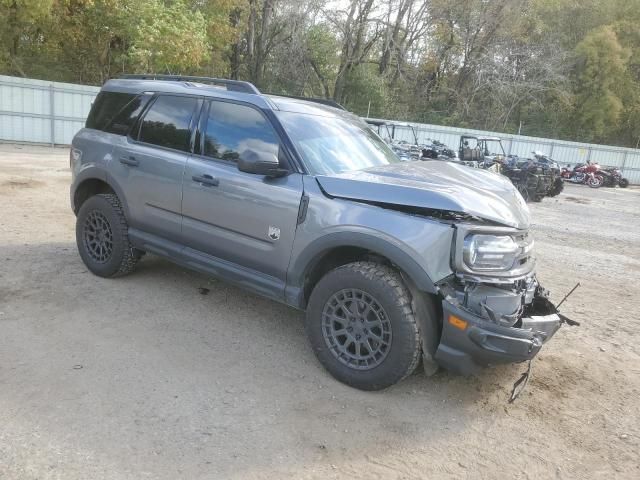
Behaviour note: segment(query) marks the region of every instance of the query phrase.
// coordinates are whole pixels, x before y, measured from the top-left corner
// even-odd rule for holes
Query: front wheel
[[[627,188],[629,185],[629,180],[626,178],[621,178],[619,181],[619,186],[622,188]]]
[[[554,184],[552,188],[548,194],[548,196],[553,197],[557,196],[558,195],[563,191],[564,187],[564,183],[562,179],[560,178],[556,178],[554,182]]]
[[[315,354],[324,367],[339,381],[362,390],[379,390],[391,386],[412,373],[419,363],[421,349],[419,331],[411,304],[410,294],[399,273],[390,267],[371,262],[357,262],[339,267],[325,275],[314,288],[308,305],[305,322],[305,328]]]
[[[604,177],[603,177],[599,175],[596,175],[589,177],[587,181],[588,186],[592,188],[600,188],[604,183]]]

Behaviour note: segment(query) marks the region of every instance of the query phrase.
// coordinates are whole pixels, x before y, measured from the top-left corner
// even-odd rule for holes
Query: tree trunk
[[[388,26],[387,39],[384,45],[379,68],[379,73],[382,74],[386,73],[392,59],[394,51],[396,53],[396,58],[401,59],[399,55],[403,49],[399,42],[399,38],[400,30],[406,14],[409,8],[412,4],[414,0],[402,0],[399,6],[398,12],[393,27]]]
[[[239,77],[241,62],[241,50],[242,34],[239,33],[235,41],[231,46],[231,51],[229,56],[230,72],[230,78],[237,80]],[[230,22],[233,28],[238,28],[241,14],[240,8],[235,10],[230,13]],[[213,58],[212,63],[213,65]]]
[[[339,103],[343,101],[344,90],[347,78],[355,66],[361,63],[364,52],[363,44],[366,27],[369,20],[369,15],[373,5],[373,0],[351,0],[348,17],[345,22],[339,69],[335,81],[333,99]]]
[[[255,81],[254,77],[255,45],[256,12],[256,4],[257,0],[249,0],[250,5],[250,9],[248,21],[247,44],[247,57],[249,68],[249,76],[251,81]]]

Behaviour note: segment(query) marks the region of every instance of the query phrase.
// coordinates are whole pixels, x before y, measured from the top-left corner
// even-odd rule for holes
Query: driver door
[[[211,99],[203,110],[199,131],[199,150],[188,159],[183,180],[182,231],[188,254],[211,264],[212,268],[225,270],[224,276],[257,288],[262,293],[278,297],[283,297],[287,270],[297,223],[297,215],[303,191],[302,176],[293,172],[284,177],[273,178],[241,172],[237,169],[237,160],[245,149],[266,150],[283,158],[278,136],[266,116],[258,109],[250,105]]]

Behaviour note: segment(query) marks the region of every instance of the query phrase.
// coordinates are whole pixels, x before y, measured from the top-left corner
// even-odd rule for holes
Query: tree
[[[619,86],[623,83],[627,75],[626,69],[630,58],[630,51],[622,47],[614,30],[609,26],[604,26],[588,34],[579,44],[576,51],[579,57],[576,91],[577,95],[578,135],[586,141],[604,141],[607,134],[616,129],[619,123],[624,107]]]
[[[207,36],[207,24],[202,12],[190,10],[182,0],[176,0],[167,6],[158,0],[149,0],[144,3],[140,3],[137,11],[138,17],[132,33],[131,44],[128,55],[132,62],[133,68],[141,72],[153,72],[174,73],[194,71],[201,65],[210,52],[210,48]]]
[[[375,45],[381,32],[372,16],[374,4],[374,0],[350,0],[347,11],[330,16],[335,27],[339,30],[341,39],[341,48],[340,61],[333,89],[333,98],[338,102],[343,101],[347,79],[355,67],[363,63]]]
[[[23,66],[22,52],[25,42],[29,48],[37,42],[41,26],[50,14],[53,0],[0,0],[0,66],[4,65],[4,69],[9,73],[16,73],[22,76],[26,76]]]

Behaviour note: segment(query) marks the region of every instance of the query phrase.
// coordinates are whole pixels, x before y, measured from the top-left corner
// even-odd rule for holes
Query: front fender
[[[286,292],[287,302],[304,308],[304,284],[307,276],[323,256],[332,250],[341,247],[354,247],[363,248],[386,258],[411,278],[412,281],[419,290],[429,293],[436,293],[437,289],[432,280],[423,268],[413,259],[411,255],[398,246],[390,239],[382,237],[379,232],[363,230],[361,231],[343,231],[327,233],[307,245],[292,262],[288,271]]]

